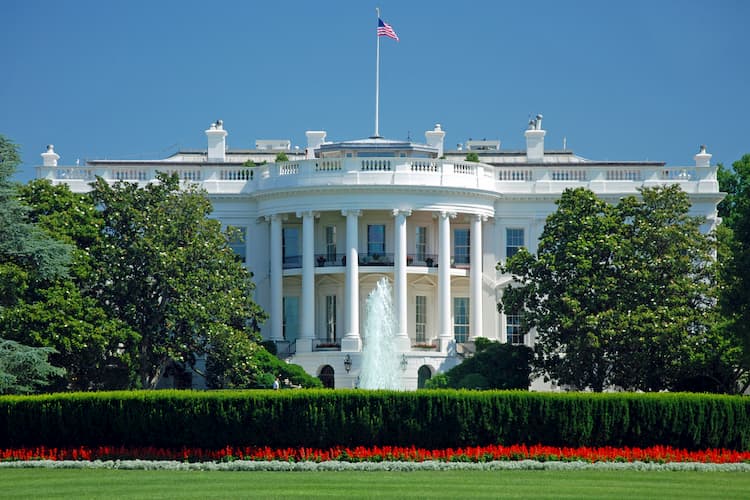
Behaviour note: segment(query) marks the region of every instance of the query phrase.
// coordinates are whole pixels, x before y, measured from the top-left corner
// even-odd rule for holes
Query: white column
[[[396,329],[396,346],[398,351],[409,351],[411,346],[407,331],[408,324],[407,319],[407,265],[406,261],[407,253],[407,232],[406,217],[411,215],[411,210],[402,210],[394,209],[393,214],[395,218],[394,222],[394,285],[395,305]]]
[[[302,285],[300,333],[300,337],[296,344],[296,348],[297,352],[312,352],[312,344],[315,334],[315,296],[314,243],[314,219],[316,214],[311,211],[297,213],[298,217],[302,217],[303,224],[302,229]]]
[[[343,210],[342,215],[346,216],[346,259],[344,311],[345,319],[345,335],[342,340],[341,351],[357,352],[361,350],[361,339],[359,331],[359,283],[358,248],[358,219],[361,214],[360,210]]]
[[[439,299],[438,303],[439,319],[439,344],[441,352],[446,352],[449,345],[453,339],[451,315],[450,262],[450,218],[455,217],[455,213],[441,212],[439,216],[438,271],[438,293]]]
[[[482,235],[482,223],[486,218],[480,215],[473,215],[471,221],[470,236],[471,234],[470,275],[470,324],[471,328],[470,335],[470,340],[479,337],[483,337],[482,326],[482,260],[482,246],[483,242]]]
[[[270,269],[271,307],[270,308],[271,340],[276,341],[283,341],[283,276],[282,253],[282,215],[275,214],[270,217],[271,234],[270,237],[271,242]]]

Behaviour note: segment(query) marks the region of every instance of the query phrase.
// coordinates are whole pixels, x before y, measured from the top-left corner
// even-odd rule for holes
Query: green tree
[[[539,243],[537,257],[523,250],[499,267],[516,278],[504,293],[499,309],[520,314],[522,332],[537,328],[535,364],[538,372],[560,384],[600,391],[609,385],[631,390],[651,390],[672,389],[682,382],[701,355],[706,353],[712,315],[711,239],[699,231],[704,219],[688,216],[689,198],[677,185],[642,189],[640,197],[630,196],[613,205],[600,200],[591,191],[581,188],[564,192],[557,204],[558,210],[549,216]]]
[[[282,152],[277,153],[275,160],[276,163],[289,161],[288,157],[286,153],[282,151]]]
[[[482,338],[478,338],[475,343],[476,347],[476,353],[452,369],[444,373],[444,377],[434,377],[426,382],[426,387],[433,388],[478,389],[482,390],[493,389],[528,389],[530,381],[531,365],[533,358],[533,351],[527,346],[495,342]]]
[[[9,180],[20,163],[16,145],[0,134],[0,276],[3,282],[2,288],[4,292],[0,298],[0,307],[11,305],[26,287],[39,285],[58,277],[67,276],[71,247],[52,238],[28,220],[28,210],[18,199],[17,185]]]
[[[465,161],[470,162],[479,162],[480,160],[478,154],[475,152],[468,152],[465,158]]]
[[[63,376],[66,370],[51,365],[47,357],[54,352],[54,349],[46,347],[30,347],[11,340],[0,339],[0,394],[27,394],[35,392],[39,389],[48,385],[52,378]]]
[[[55,364],[66,369],[66,378],[55,388],[81,390],[126,388],[133,385],[134,377],[132,358],[138,335],[124,323],[108,315],[92,294],[92,279],[98,264],[91,256],[91,249],[96,246],[101,234],[102,221],[89,196],[72,193],[67,185],[54,186],[47,180],[37,180],[19,188],[19,198],[28,208],[28,219],[58,240],[73,245],[69,276],[57,278],[43,287],[30,288],[16,306],[4,314],[0,323],[7,337],[29,345],[52,347],[56,352],[49,357]]]
[[[29,297],[58,280],[67,278],[71,247],[54,239],[29,220],[28,209],[18,200],[18,186],[9,180],[20,162],[17,146],[0,134],[0,335],[3,347],[3,391],[29,392],[47,383],[49,378],[64,372],[48,364],[47,357],[53,350],[39,349],[7,338],[12,332],[6,328],[9,318],[28,303]]]
[[[119,182],[111,186],[99,177],[93,185],[92,198],[100,209],[103,220],[102,242],[91,252],[98,263],[94,294],[112,316],[124,322],[141,335],[136,354],[140,384],[145,388],[155,388],[170,363],[176,362],[188,367],[195,367],[197,356],[205,355],[223,370],[246,370],[253,373],[252,358],[257,349],[258,325],[266,316],[252,300],[253,285],[252,276],[234,256],[219,222],[208,217],[213,209],[204,192],[193,186],[181,187],[177,175],[158,174],[156,182],[140,187],[131,183]],[[237,353],[248,365],[236,365],[232,362],[216,362]],[[226,373],[213,373],[218,378],[226,377]]]
[[[721,331],[736,351],[734,377],[742,393],[750,387],[750,154],[745,154],[741,159],[733,163],[731,170],[719,165],[718,176],[720,190],[728,194],[718,206],[718,215],[724,219],[718,234],[720,243],[718,252],[720,288],[721,292],[719,298],[722,315]]]

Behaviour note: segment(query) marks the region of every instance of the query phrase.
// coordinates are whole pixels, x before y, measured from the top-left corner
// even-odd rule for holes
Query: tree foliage
[[[718,260],[720,264],[720,280],[721,284],[720,303],[722,315],[721,331],[730,340],[731,346],[737,350],[737,368],[734,373],[744,392],[750,385],[750,154],[746,154],[739,160],[733,163],[731,170],[719,165],[718,178],[721,191],[728,193],[718,208],[719,216],[723,218],[719,239]]]
[[[50,378],[65,372],[50,365],[46,357],[55,350],[35,348],[28,338],[21,337],[14,341],[12,329],[8,325],[20,310],[36,299],[37,290],[52,286],[56,281],[67,279],[71,248],[68,244],[57,241],[30,220],[28,210],[18,199],[18,186],[9,180],[20,162],[16,145],[0,134],[0,334],[2,345],[0,373],[2,392],[31,392],[48,383]]]
[[[530,381],[531,367],[533,356],[532,350],[527,346],[495,342],[482,338],[478,338],[475,343],[476,347],[476,353],[454,368],[427,381],[426,388],[477,389],[481,390],[496,389],[528,389]]]
[[[468,152],[465,158],[465,161],[470,162],[478,162],[480,161],[479,156],[476,152]]]
[[[549,216],[539,243],[537,257],[523,250],[500,266],[503,272],[511,273],[515,279],[506,289],[499,307],[509,313],[520,314],[522,332],[536,328],[536,370],[560,384],[599,391],[611,385],[630,390],[652,390],[674,389],[705,367],[700,364],[712,346],[713,296],[712,257],[712,238],[701,233],[702,218],[689,216],[689,198],[677,185],[642,189],[640,197],[628,196],[614,206],[598,198],[591,191],[581,188],[565,191],[557,203],[558,210]]]
[[[124,322],[141,336],[136,354],[140,384],[147,389],[155,387],[172,361],[194,368],[197,357],[206,354],[224,372],[215,375],[221,377],[232,371],[255,371],[251,365],[256,346],[258,325],[266,316],[252,300],[253,285],[250,274],[235,257],[218,221],[208,218],[212,208],[205,194],[193,186],[181,186],[176,175],[158,174],[158,180],[143,187],[123,182],[110,185],[100,177],[93,185],[92,197],[103,217],[102,242],[92,251],[97,263],[94,294],[113,317]]]
[[[15,171],[20,161],[16,145],[0,134],[0,275],[9,279],[11,285],[0,298],[0,306],[12,304],[18,296],[18,290],[46,282],[67,275],[67,266],[70,260],[70,246],[53,239],[42,230],[28,221],[28,210],[18,200],[17,186],[10,181],[10,177]]]
[[[30,347],[14,341],[0,338],[0,394],[27,394],[35,392],[40,388],[44,387],[51,383],[51,378],[64,376],[65,370],[54,366],[48,361],[48,355],[55,353],[54,349],[47,347]]]
[[[29,219],[58,240],[74,245],[68,279],[57,280],[48,287],[36,289],[6,318],[5,327],[12,337],[32,345],[49,346],[57,352],[50,358],[57,364],[66,368],[67,375],[61,388],[80,390],[128,388],[134,383],[133,358],[139,335],[126,324],[108,314],[92,293],[96,271],[98,265],[91,252],[100,242],[103,222],[90,196],[71,192],[66,184],[54,186],[47,180],[36,180],[19,188],[20,200],[28,206]]]

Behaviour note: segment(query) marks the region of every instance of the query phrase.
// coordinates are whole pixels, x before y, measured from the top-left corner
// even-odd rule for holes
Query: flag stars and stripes
[[[380,36],[385,36],[393,39],[399,42],[399,38],[398,36],[392,27],[392,26],[387,23],[385,23],[382,19],[378,18],[378,22],[377,35]]]

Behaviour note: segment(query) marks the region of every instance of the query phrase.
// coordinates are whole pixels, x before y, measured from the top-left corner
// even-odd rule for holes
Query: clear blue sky
[[[304,148],[305,130],[324,129],[331,140],[361,138],[374,133],[375,6],[400,35],[400,42],[382,38],[380,133],[388,138],[425,140],[423,133],[439,121],[447,133],[447,147],[471,138],[501,139],[503,148],[521,149],[528,116],[543,112],[547,148],[560,148],[566,136],[568,148],[589,159],[660,160],[676,165],[690,165],[700,143],[706,143],[714,161],[729,164],[750,151],[750,2],[740,0],[514,1],[312,1],[40,0],[1,0],[0,132],[20,145],[24,163],[18,179],[29,180],[47,143],[54,143],[63,165],[94,158],[162,158],[181,148],[206,148],[204,131],[215,119],[224,119],[230,148],[252,148],[256,139],[287,138]]]

